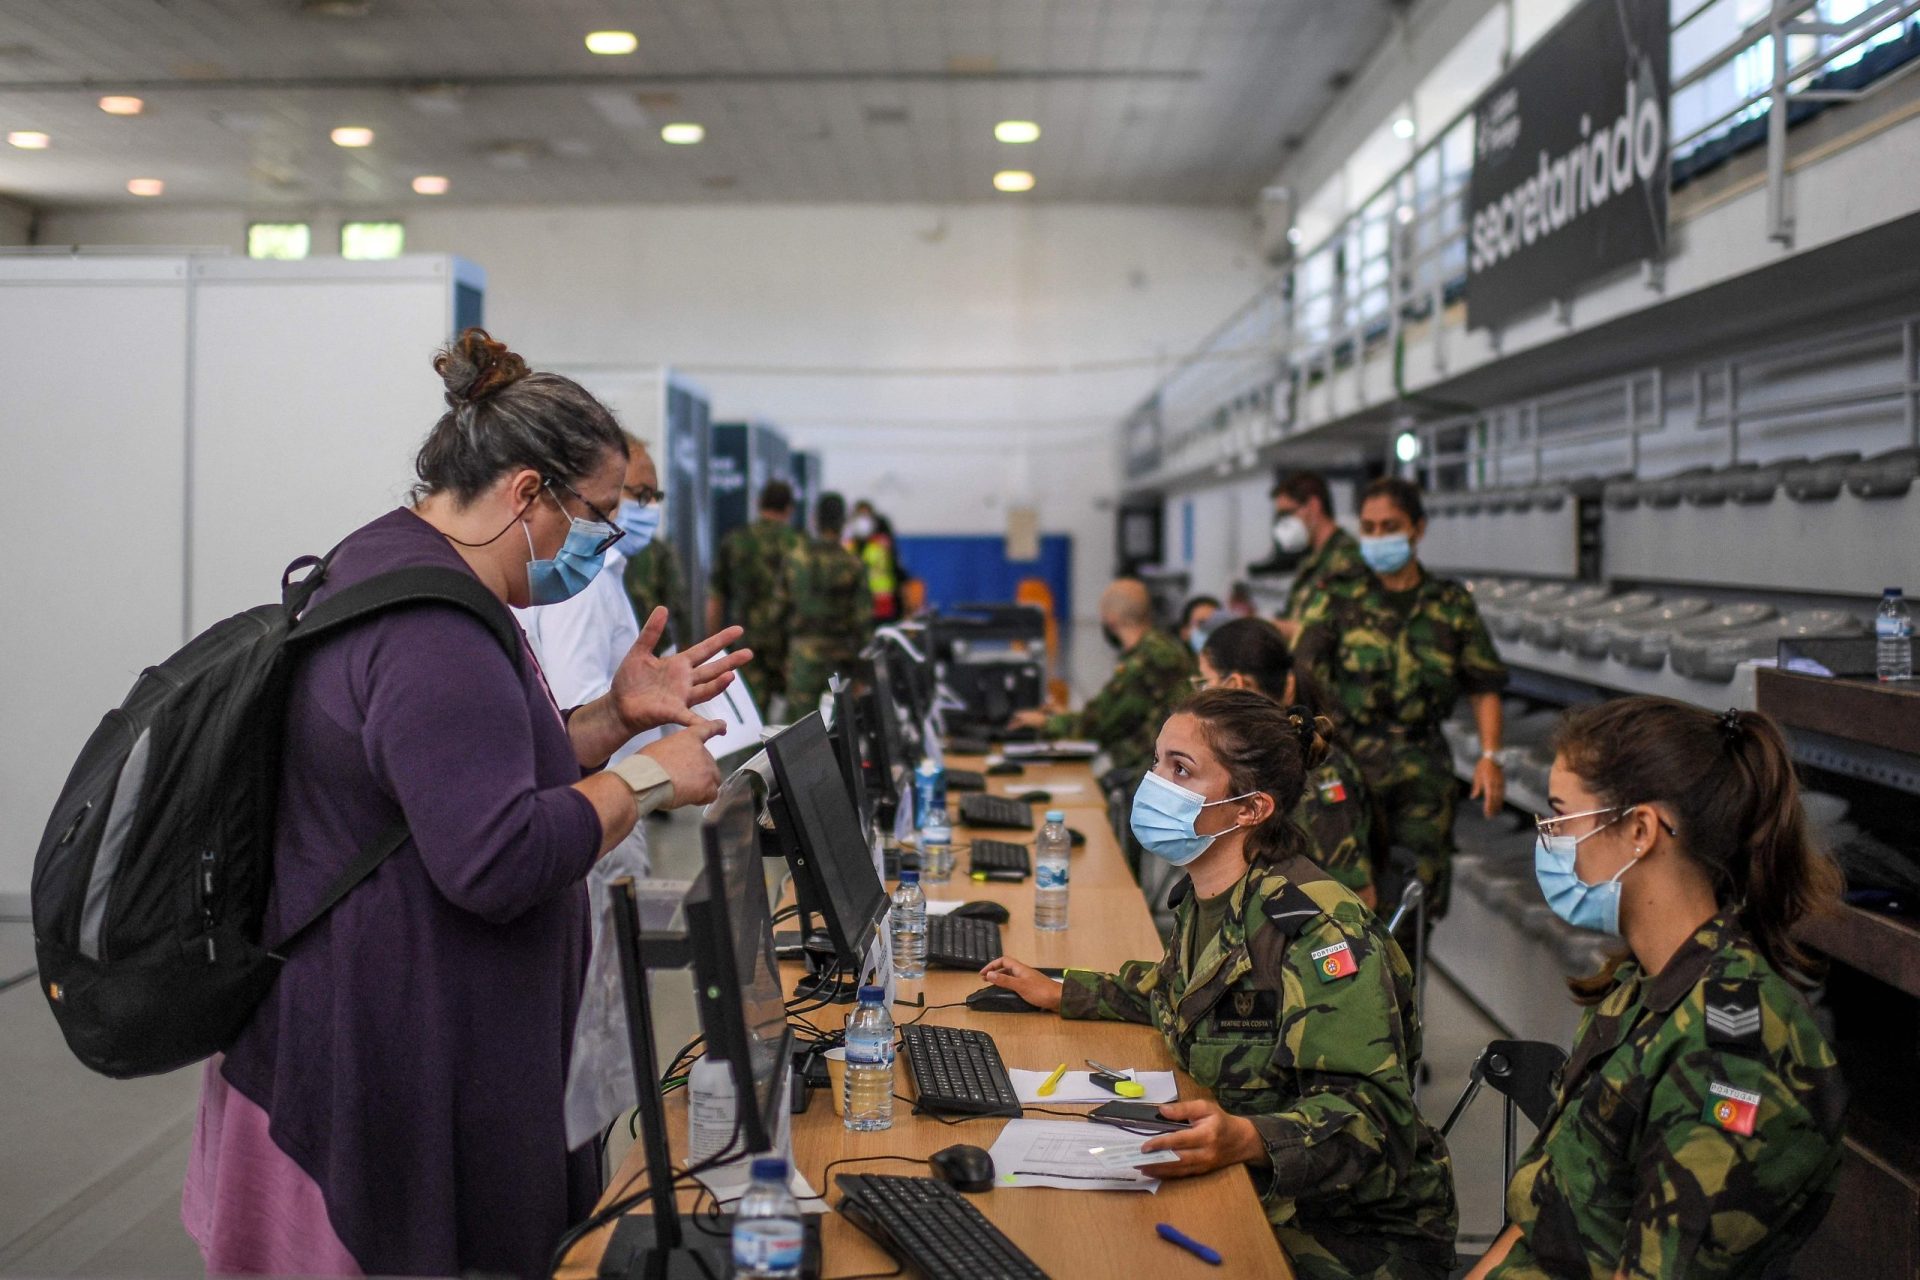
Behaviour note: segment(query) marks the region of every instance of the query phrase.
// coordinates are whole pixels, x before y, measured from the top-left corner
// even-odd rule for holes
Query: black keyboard
[[[970,871],[1013,871],[1025,876],[1031,874],[1031,864],[1028,846],[1008,841],[986,839],[975,839],[970,842]]]
[[[969,794],[961,797],[961,815],[965,824],[976,827],[1029,830],[1033,827],[1032,806],[1004,795]]]
[[[945,772],[945,782],[949,791],[972,792],[980,792],[986,789],[987,781],[984,773],[976,770],[957,769],[947,768]]]
[[[983,1032],[949,1027],[909,1024],[899,1028],[907,1060],[915,1081],[919,1110],[1019,1117],[1023,1110],[992,1037]]]
[[[1002,954],[1000,926],[991,920],[944,915],[927,917],[927,963],[945,968],[977,970]]]
[[[971,737],[956,735],[948,739],[948,750],[957,755],[986,755],[992,751],[992,743],[987,737]]]
[[[932,1178],[869,1174],[839,1174],[834,1178],[843,1195],[835,1208],[897,1259],[928,1280],[1047,1280],[1047,1275],[955,1188]]]

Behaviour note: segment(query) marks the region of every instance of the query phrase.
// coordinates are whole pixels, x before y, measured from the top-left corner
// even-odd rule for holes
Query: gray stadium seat
[[[1860,460],[1860,454],[1855,450],[1822,456],[1800,466],[1789,468],[1783,477],[1782,485],[1789,497],[1797,501],[1823,501],[1835,499],[1844,485],[1846,467]]]
[[[1893,450],[1845,467],[1843,474],[1846,488],[1857,497],[1869,499],[1905,496],[1920,473],[1920,448],[1908,447]]]
[[[1669,509],[1678,505],[1684,494],[1698,482],[1710,475],[1713,469],[1709,467],[1695,467],[1680,471],[1647,483],[1642,493],[1642,500],[1647,506],[1658,509]]]
[[[1778,613],[1773,606],[1759,603],[1743,603],[1713,608],[1695,617],[1668,625],[1645,625],[1632,628],[1610,645],[1611,657],[1630,665],[1652,669],[1665,665],[1672,640],[1683,635],[1719,634],[1767,621]]]
[[[1579,608],[1570,608],[1555,616],[1543,619],[1536,625],[1530,622],[1524,634],[1533,643],[1542,647],[1574,650],[1576,637],[1590,629],[1590,624],[1640,613],[1659,605],[1659,595],[1649,591],[1633,591],[1603,598]],[[1592,656],[1605,656],[1604,642],[1598,653]]]
[[[1799,611],[1723,633],[1676,634],[1670,646],[1669,661],[1674,672],[1696,680],[1730,682],[1739,663],[1775,656],[1781,638],[1858,636],[1867,630],[1857,615],[1842,610],[1816,609]]]
[[[1805,457],[1793,457],[1762,464],[1751,469],[1729,474],[1723,482],[1728,495],[1738,505],[1757,505],[1771,502],[1780,488],[1785,474],[1792,469],[1806,465]]]
[[[1588,584],[1569,592],[1557,600],[1541,607],[1522,609],[1521,614],[1521,636],[1532,643],[1550,648],[1558,647],[1563,620],[1570,614],[1574,614],[1605,601],[1611,593],[1608,587],[1598,584]]]
[[[1696,506],[1719,506],[1729,498],[1731,484],[1746,473],[1757,470],[1757,463],[1740,463],[1713,471],[1705,475],[1682,482],[1681,487],[1682,497],[1688,504]]]
[[[1489,605],[1483,605],[1480,610],[1490,630],[1499,638],[1514,639],[1519,638],[1523,613],[1531,609],[1553,604],[1568,594],[1576,584],[1568,583],[1549,583],[1537,585],[1530,591],[1506,597]]]

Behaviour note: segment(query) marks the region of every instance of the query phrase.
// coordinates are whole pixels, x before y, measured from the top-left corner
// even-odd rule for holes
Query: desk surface
[[[1164,1181],[1157,1194],[1004,1188],[968,1197],[1055,1280],[1137,1273],[1144,1268],[1158,1278],[1219,1276],[1222,1271],[1157,1238],[1154,1224],[1168,1222],[1223,1253],[1231,1273],[1289,1278],[1292,1273],[1270,1230],[1246,1169],[1237,1167],[1197,1178]],[[1127,959],[1157,957],[1163,948],[1144,901],[1105,820],[1079,822],[1089,841],[1073,855],[1069,930],[1044,934],[1032,926],[1032,884],[953,882],[932,887],[931,898],[995,899],[1010,909],[1002,940],[1008,953],[1036,965],[1110,969]],[[1008,1067],[1049,1069],[1063,1060],[1078,1069],[1085,1058],[1145,1069],[1171,1069],[1173,1060],[1160,1036],[1150,1027],[1104,1022],[1065,1022],[1050,1014],[979,1014],[964,1007],[928,1009],[921,1022],[984,1030],[993,1036]],[[989,1148],[1006,1120],[986,1117],[948,1126],[897,1101],[892,1129],[876,1133],[848,1133],[825,1096],[816,1092],[808,1111],[793,1118],[795,1165],[833,1205],[840,1197],[822,1178],[828,1162],[846,1157],[898,1155],[922,1158],[957,1142]],[[827,1276],[891,1270],[893,1259],[834,1212],[822,1224]],[[899,999],[936,1005],[958,1002],[982,984],[973,973],[935,970],[922,982],[900,983]],[[566,1280],[590,1277],[610,1234],[610,1228],[582,1240],[559,1275]],[[644,1150],[637,1143],[612,1179],[608,1198],[645,1180]],[[673,1150],[685,1151],[685,1094],[677,1091],[668,1108]],[[835,1171],[921,1174],[915,1165],[890,1160]],[[1071,772],[1097,798],[1097,787],[1085,765],[1046,766]],[[845,1017],[843,1007],[810,1015],[817,1026]],[[1179,1072],[1180,1096],[1195,1097],[1204,1091]],[[896,1005],[896,1024],[915,1018],[919,1010]],[[911,1093],[903,1064],[899,1093]],[[789,981],[798,970],[782,966]]]
[[[1086,762],[1057,762],[1025,761],[1022,774],[986,777],[988,794],[1017,797],[1030,790],[1048,790],[1052,797],[1046,802],[1033,805],[1037,812],[1053,807],[1068,811],[1071,819],[1077,816],[1072,811],[1094,809],[1104,814],[1106,800],[1098,782]],[[953,756],[948,759],[952,767],[984,771],[986,758],[977,756]],[[949,792],[949,804],[957,808],[960,792]]]

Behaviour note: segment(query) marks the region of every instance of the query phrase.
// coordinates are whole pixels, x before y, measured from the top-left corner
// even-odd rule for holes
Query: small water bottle
[[[927,922],[926,898],[920,887],[920,871],[904,867],[899,873],[899,883],[891,899],[890,920],[894,974],[897,979],[920,979],[926,974]]]
[[[1877,674],[1880,682],[1912,680],[1912,647],[1913,625],[1911,612],[1900,588],[1886,588],[1876,614],[1875,629],[1877,644]]]
[[[894,1031],[882,986],[861,987],[858,1007],[846,1022],[846,1062],[844,1078],[843,1120],[846,1129],[863,1133],[891,1128],[894,1076]]]
[[[951,878],[954,862],[951,818],[947,809],[936,805],[927,814],[920,832],[920,874],[927,883],[947,883]]]
[[[752,1182],[735,1209],[731,1240],[733,1275],[758,1280],[790,1280],[801,1275],[805,1241],[804,1224],[799,1205],[789,1189],[789,1163],[781,1157],[759,1157],[751,1165]]]
[[[688,1075],[689,1119],[689,1162],[701,1162],[718,1155],[734,1142],[737,1099],[730,1062],[710,1054],[706,1054],[696,1061]]]
[[[944,766],[933,758],[922,760],[915,773],[915,818],[918,825],[925,826],[935,811],[944,808],[946,801],[946,781]]]
[[[1068,910],[1071,837],[1065,825],[1065,813],[1060,810],[1049,810],[1034,845],[1035,891],[1034,923],[1039,930],[1060,931],[1068,928]]]

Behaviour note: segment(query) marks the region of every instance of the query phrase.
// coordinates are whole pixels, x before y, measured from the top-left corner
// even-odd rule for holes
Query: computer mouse
[[[1021,764],[1010,761],[1003,761],[988,766],[984,771],[989,776],[1018,776],[1024,774],[1026,768]]]
[[[1014,991],[996,986],[988,985],[966,996],[965,1003],[969,1009],[986,1012],[1039,1012],[1039,1008],[1029,1003]]]
[[[1020,794],[1014,798],[1028,804],[1044,804],[1050,802],[1052,798],[1051,792],[1043,789],[1033,789]]]
[[[1002,924],[1007,923],[1010,917],[1008,909],[999,903],[983,900],[965,902],[948,914],[956,917],[982,919]]]
[[[934,1153],[929,1160],[932,1170],[938,1178],[963,1192],[982,1192],[993,1189],[994,1165],[989,1152],[977,1146],[966,1144],[956,1144]]]
[[[1068,830],[1070,838],[1070,843],[1072,847],[1080,847],[1085,845],[1086,841],[1086,837],[1083,832],[1077,829],[1069,827]]]

